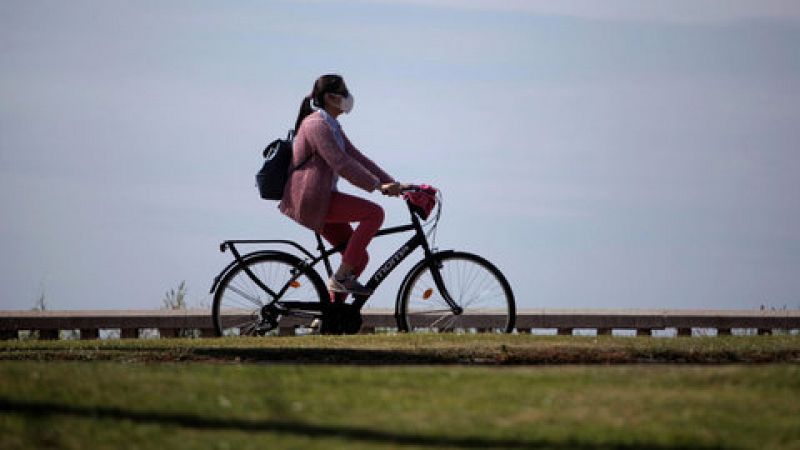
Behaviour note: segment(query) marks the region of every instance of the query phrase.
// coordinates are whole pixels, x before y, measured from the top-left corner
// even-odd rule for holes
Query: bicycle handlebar
[[[423,188],[419,185],[407,185],[407,187],[405,188],[400,190],[397,196],[399,196],[406,193],[417,192],[423,191]],[[384,195],[389,195],[384,191],[382,187],[380,190]]]
[[[410,185],[409,187],[400,191],[401,193],[414,192],[418,192],[422,191],[422,188],[420,186],[416,185]]]

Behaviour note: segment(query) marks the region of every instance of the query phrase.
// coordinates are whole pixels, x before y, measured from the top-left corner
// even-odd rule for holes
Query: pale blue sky
[[[160,307],[164,292],[186,279],[191,302],[205,302],[212,278],[229,258],[216,250],[220,240],[236,238],[291,238],[310,245],[312,236],[257,196],[253,183],[263,145],[292,127],[299,103],[320,73],[342,73],[356,98],[355,110],[340,121],[353,142],[399,180],[431,183],[444,190],[445,206],[438,246],[473,251],[495,262],[512,282],[520,307],[754,308],[760,305],[800,307],[800,218],[800,6],[788,1],[558,2],[419,0],[405,3],[390,1],[305,2],[231,1],[3,1],[0,6],[0,242],[5,256],[0,263],[0,308],[28,309],[43,289],[52,309]],[[386,207],[388,225],[405,221],[404,206],[399,201],[362,193]],[[391,306],[403,268],[379,289],[372,306]],[[401,240],[388,238],[371,244],[374,266],[386,258]]]

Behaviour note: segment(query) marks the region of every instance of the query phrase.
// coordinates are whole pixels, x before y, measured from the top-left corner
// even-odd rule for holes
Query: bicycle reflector
[[[301,287],[301,283],[296,280],[294,280],[290,282],[290,286],[293,288],[297,288]]]
[[[429,288],[425,290],[422,297],[425,301],[426,300],[430,298],[433,292],[433,288]]]

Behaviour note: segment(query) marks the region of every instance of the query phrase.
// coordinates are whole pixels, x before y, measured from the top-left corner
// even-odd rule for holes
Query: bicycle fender
[[[424,265],[427,261],[427,259],[423,259],[418,262],[408,271],[400,285],[397,293],[395,307],[395,311],[394,315],[397,320],[400,314],[401,297],[404,290],[412,275],[418,271],[420,266]],[[444,251],[439,251],[432,254],[432,258],[436,258],[440,256],[449,255],[457,252],[454,250],[446,250]]]
[[[232,260],[214,279],[209,293],[214,294],[219,283],[222,278],[239,263],[237,260]],[[284,254],[292,256],[296,256],[289,253],[280,251],[272,250],[262,250],[260,251],[256,251],[246,254],[242,256],[242,261],[246,261],[254,257],[263,255],[278,254]]]

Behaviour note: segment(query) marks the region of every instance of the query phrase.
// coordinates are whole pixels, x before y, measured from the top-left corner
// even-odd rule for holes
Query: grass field
[[[370,336],[203,340],[9,342],[0,344],[0,448],[268,448],[553,448],[557,449],[644,448],[800,448],[800,338],[788,336],[665,339],[507,336]],[[551,364],[567,362],[594,362],[600,364]]]
[[[0,360],[108,360],[125,362],[208,361],[367,364],[578,364],[617,363],[768,363],[780,362],[800,363],[800,336],[742,336],[694,338],[657,338],[506,335],[401,334],[392,335],[319,336],[209,339],[144,339],[65,341],[0,341]]]

